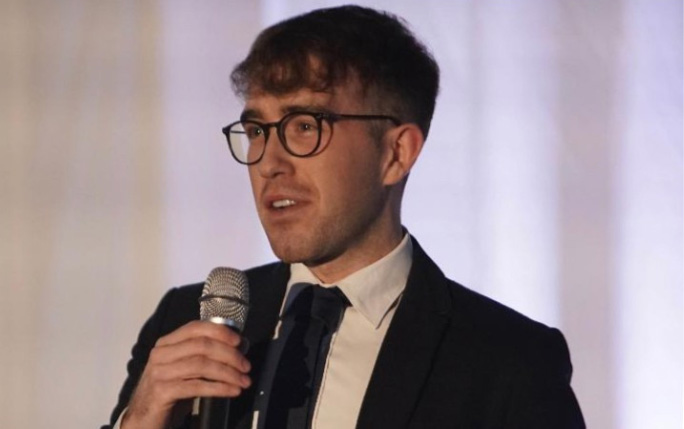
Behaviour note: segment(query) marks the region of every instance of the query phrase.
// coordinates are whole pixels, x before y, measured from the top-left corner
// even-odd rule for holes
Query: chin
[[[304,237],[278,237],[278,239],[269,240],[272,249],[277,258],[284,262],[289,264],[296,263],[313,264],[315,265],[321,261],[328,259],[327,254],[324,250],[324,245],[321,243],[312,242]]]
[[[280,236],[274,237],[272,235],[268,235],[270,245],[277,258],[286,263],[292,263],[303,262],[307,260],[308,253],[302,239],[289,236],[285,236],[288,234],[281,234]]]
[[[332,259],[331,256],[336,254],[334,244],[336,235],[331,231],[323,232],[312,224],[303,230],[299,228],[286,228],[282,227],[266,230],[267,237],[272,250],[278,259],[286,263],[294,263],[317,264],[323,261]]]
[[[309,260],[305,252],[298,251],[294,249],[290,248],[281,248],[272,246],[272,249],[277,258],[284,262],[289,264],[302,262],[303,263]]]

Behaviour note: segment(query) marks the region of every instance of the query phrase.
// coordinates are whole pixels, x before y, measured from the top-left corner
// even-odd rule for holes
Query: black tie
[[[350,303],[338,287],[326,288],[316,285],[307,285],[299,292],[283,314],[279,338],[275,340],[269,353],[269,359],[275,371],[272,377],[270,392],[265,392],[259,418],[259,428],[268,429],[305,429],[310,428],[331,339],[337,329],[345,308]],[[269,380],[265,380],[264,388],[268,389]]]

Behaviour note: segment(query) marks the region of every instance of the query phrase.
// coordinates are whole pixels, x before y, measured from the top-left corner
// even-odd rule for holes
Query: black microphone
[[[232,268],[218,267],[211,271],[204,285],[202,295],[200,299],[200,316],[201,320],[224,325],[241,334],[244,327],[249,307],[249,291],[247,277],[243,272]],[[226,429],[228,420],[230,400],[226,398],[214,397],[204,397],[200,399],[199,418],[199,429]]]

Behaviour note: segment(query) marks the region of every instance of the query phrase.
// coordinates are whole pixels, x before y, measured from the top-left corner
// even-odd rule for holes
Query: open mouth
[[[290,199],[283,199],[279,200],[276,200],[271,203],[271,207],[275,209],[282,209],[293,206],[297,204],[294,200]]]

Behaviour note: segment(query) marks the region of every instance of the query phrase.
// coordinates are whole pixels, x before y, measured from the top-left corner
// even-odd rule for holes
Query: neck
[[[382,229],[381,233],[368,237],[364,237],[359,243],[352,243],[345,249],[343,253],[333,259],[321,262],[304,263],[318,279],[325,283],[330,284],[335,283],[375,262],[388,254],[398,246],[403,237],[403,229],[400,222],[390,222],[392,225]]]

